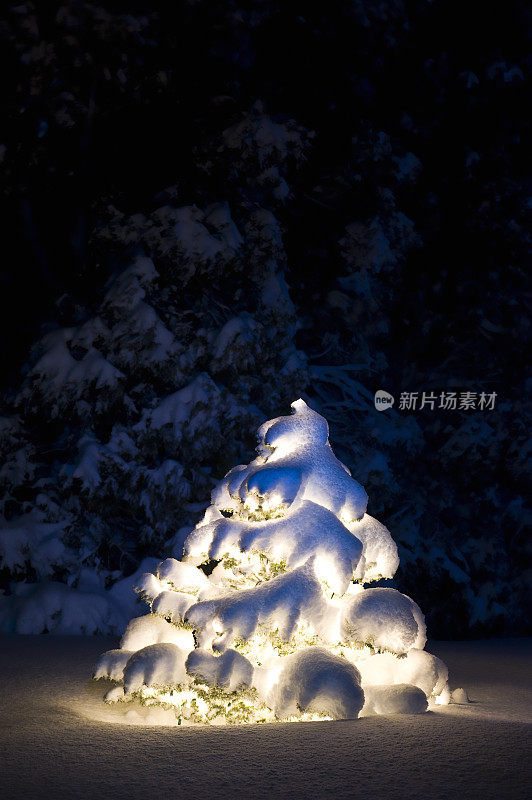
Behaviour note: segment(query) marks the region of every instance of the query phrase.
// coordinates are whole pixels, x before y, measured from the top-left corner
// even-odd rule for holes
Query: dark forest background
[[[18,621],[35,586],[64,584],[40,630],[52,630],[77,591],[107,598],[116,582],[135,571],[143,557],[177,553],[187,527],[197,520],[214,482],[233,464],[251,460],[256,426],[269,417],[288,413],[290,401],[302,396],[329,419],[332,447],[369,491],[369,511],[388,526],[400,549],[401,565],[394,584],[419,602],[434,638],[504,635],[529,632],[530,539],[527,470],[530,452],[527,358],[529,345],[530,163],[531,14],[528,4],[413,0],[333,0],[329,3],[104,1],[4,3],[0,21],[3,122],[0,139],[3,258],[0,274],[1,380],[4,410],[0,426],[0,627],[24,631]],[[400,392],[496,392],[494,410],[398,409]],[[79,622],[84,632],[112,629],[107,605],[90,623]],[[395,394],[394,409],[377,413],[372,398],[378,388]]]

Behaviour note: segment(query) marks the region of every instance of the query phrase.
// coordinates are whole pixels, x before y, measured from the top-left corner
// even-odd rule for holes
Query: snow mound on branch
[[[132,574],[114,584],[110,589],[106,591],[106,595],[123,610],[125,615],[123,624],[118,633],[123,633],[129,620],[141,611],[143,607],[140,603],[141,598],[139,598],[136,586],[143,574],[150,574],[145,571],[156,568],[158,562],[157,558],[149,557],[142,560],[137,570]]]
[[[104,299],[104,307],[110,307],[115,313],[119,310],[128,311],[146,298],[146,289],[159,279],[159,275],[151,258],[138,253],[133,259],[130,265],[111,278],[106,285],[107,290]]]
[[[162,584],[154,574],[150,573],[143,573],[135,584],[135,591],[143,597],[151,602],[162,590]]]
[[[335,719],[344,719],[357,718],[364,703],[364,693],[360,685],[360,674],[354,665],[320,647],[310,647],[284,659],[284,668],[278,684],[274,689],[270,701],[278,718],[285,718],[310,713],[326,716]]]
[[[228,203],[216,203],[207,207],[204,213],[194,206],[183,207],[173,211],[176,219],[174,230],[180,251],[191,260],[209,261],[213,260],[224,250],[236,251],[242,243],[242,238],[230,215]],[[212,234],[209,228],[213,229]]]
[[[448,674],[448,669],[445,663],[439,658],[421,649],[411,649],[406,658],[399,661],[403,675],[404,682],[416,685],[424,691],[427,696],[440,696],[447,686]]]
[[[159,565],[157,572],[160,581],[165,581],[173,586],[179,591],[187,593],[196,593],[211,586],[210,582],[205,574],[197,568],[189,564],[184,563],[173,558],[168,558]]]
[[[345,523],[353,535],[362,542],[363,548],[362,553],[363,557],[355,573],[355,577],[368,582],[382,578],[392,578],[397,570],[399,563],[397,547],[386,527],[368,514],[364,514],[361,520]]]
[[[161,617],[154,614],[147,614],[130,621],[120,643],[120,648],[124,650],[137,651],[151,645],[162,643],[172,643],[184,649],[192,649],[194,645],[193,637],[191,632],[171,624]]]
[[[399,654],[405,653],[413,648],[423,649],[426,639],[426,629],[423,614],[417,605],[410,598],[391,588],[374,588],[364,590],[351,598],[343,609],[342,626],[342,634],[348,641],[369,644],[379,649],[387,650]]]
[[[169,687],[175,687],[187,683],[187,677],[185,667],[187,652],[174,644],[168,643],[148,645],[132,655],[129,659],[124,670],[124,693],[129,694],[139,691],[143,686],[164,688]]]
[[[151,573],[144,573],[136,585],[136,591],[151,604],[152,613],[164,617],[177,625],[183,622],[187,609],[196,602],[197,596],[201,599],[209,598],[212,594],[217,592],[217,588],[200,569],[192,565],[169,558],[159,564],[157,571],[159,578]]]
[[[24,634],[39,634],[45,632],[61,635],[92,635],[110,631],[117,633],[123,628],[124,620],[121,610],[104,593],[79,591],[56,582],[46,582],[39,584],[17,584],[15,595],[0,597],[0,630],[11,633]]]
[[[296,631],[299,622],[308,622],[312,624],[316,632],[328,637],[330,626],[327,604],[324,599],[321,586],[314,573],[313,566],[309,564],[287,574],[262,583],[258,587],[241,591],[219,598],[200,602],[190,607],[186,614],[186,621],[196,629],[201,646],[222,652],[232,645],[237,638],[247,641],[255,634],[260,623],[273,631],[277,629],[282,640],[289,641]]]
[[[339,518],[348,521],[360,519],[367,508],[367,493],[351,476],[348,469],[335,457],[328,441],[328,426],[326,420],[311,409],[301,399],[292,403],[294,414],[271,420],[259,428],[258,434],[261,440],[259,447],[260,454],[248,467],[233,469],[213,492],[212,503],[220,508],[236,510],[252,496],[260,498],[274,498],[277,504],[290,505],[298,501],[309,500],[329,510]]]
[[[126,377],[120,370],[113,366],[97,348],[88,344],[84,355],[78,361],[73,357],[69,348],[79,344],[79,332],[74,328],[66,328],[53,331],[45,335],[39,344],[43,353],[29,372],[24,385],[17,399],[18,404],[31,401],[33,393],[38,393],[52,400],[51,413],[52,417],[57,417],[65,406],[80,399],[88,383],[101,392],[115,389]]]
[[[165,326],[153,308],[145,302],[139,301],[113,328],[111,346],[111,352],[114,360],[122,370],[128,371],[135,367],[138,368],[140,364],[147,365],[151,362],[162,363],[173,357],[177,358],[178,346],[174,339],[174,335]],[[130,346],[131,341],[142,339],[144,343],[141,353]]]
[[[194,597],[189,594],[172,591],[164,591],[157,595],[152,604],[152,610],[153,614],[158,614],[176,624],[183,622],[187,611],[194,602]]]
[[[121,635],[125,629],[129,618],[139,611],[139,599],[134,592],[133,587],[142,571],[156,566],[157,560],[153,558],[145,558],[137,572],[117,582],[108,590],[104,589],[95,571],[86,568],[80,571],[77,588],[67,586],[61,583],[50,581],[37,584],[14,583],[12,595],[0,596],[0,631],[8,633],[18,633],[37,634],[45,632],[56,635],[89,635],[106,634]]]
[[[235,548],[242,553],[257,550],[266,554],[276,561],[283,559],[291,570],[307,562],[310,557],[317,556],[317,565],[323,565],[324,578],[335,592],[344,594],[362,556],[362,543],[328,510],[305,499],[294,512],[286,516],[261,522],[247,521],[221,517],[194,530],[185,543],[185,555],[200,556],[217,560]]]
[[[111,704],[126,700],[127,699],[124,694],[124,690],[122,686],[114,686],[106,692],[103,699],[105,703]]]
[[[253,177],[251,185],[255,194],[258,186],[267,197],[270,193],[274,203],[283,202],[291,192],[285,179],[286,163],[289,159],[297,161],[303,160],[308,141],[314,134],[299,127],[291,120],[284,122],[277,122],[265,113],[261,102],[257,101],[249,113],[244,114],[243,119],[225,130],[222,135],[218,152],[225,152],[232,162],[234,176],[238,176],[239,186],[246,175],[250,174],[251,164]]]
[[[107,678],[118,682],[123,680],[124,669],[129,659],[133,654],[132,650],[114,649],[102,654],[96,665],[93,676],[94,679]]]
[[[249,368],[255,361],[253,352],[256,348],[260,340],[256,333],[263,327],[247,313],[243,313],[241,316],[229,319],[220,330],[213,344],[213,355],[217,367],[232,367],[243,369]]]
[[[211,416],[211,407],[219,401],[222,392],[207,373],[201,373],[188,385],[176,392],[163,398],[154,408],[144,411],[141,421],[134,426],[134,431],[158,430],[166,426],[172,426],[175,437],[178,441],[185,427],[190,434],[200,430],[209,423]]]
[[[392,685],[405,683],[416,686],[422,690],[427,697],[441,695],[447,685],[448,669],[441,659],[423,650],[411,649],[405,657],[398,658],[390,652],[356,656],[356,665],[361,673],[363,686],[370,685]]]
[[[53,566],[61,556],[68,554],[61,538],[67,523],[63,521],[58,523],[52,522],[44,522],[41,514],[38,510],[34,510],[21,516],[12,521],[2,521],[0,531],[0,557],[3,567],[14,571],[23,570],[28,556],[28,552],[32,552],[32,564],[41,576],[53,574]]]
[[[360,716],[379,715],[408,714],[417,714],[425,712],[428,706],[427,698],[424,692],[418,687],[407,684],[398,684],[390,686],[379,685],[375,686],[364,686],[364,693],[365,701]]]
[[[232,692],[242,688],[251,686],[253,677],[253,666],[247,658],[233,649],[228,649],[220,656],[215,656],[202,649],[196,649],[189,654],[185,664],[187,674],[210,686],[219,686]]]

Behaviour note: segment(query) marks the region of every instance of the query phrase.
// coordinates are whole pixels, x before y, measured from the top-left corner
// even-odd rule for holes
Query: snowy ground
[[[526,798],[531,777],[530,728],[532,721],[532,640],[515,640],[429,644],[427,649],[443,658],[449,666],[451,687],[464,686],[473,702],[466,706],[451,705],[420,716],[366,718],[354,721],[191,729],[122,724],[112,710],[100,704],[105,685],[86,680],[99,653],[116,645],[113,640],[100,638],[33,636],[0,636],[0,794],[2,800],[44,798],[129,798],[191,798],[195,800],[284,798],[312,800],[367,797],[416,799]]]

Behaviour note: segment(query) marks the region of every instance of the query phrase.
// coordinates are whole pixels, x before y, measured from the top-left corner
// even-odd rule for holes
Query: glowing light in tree
[[[293,415],[268,421],[259,428],[258,457],[248,465],[234,467],[212,492],[212,504],[186,540],[181,561],[170,557],[160,564],[156,575],[145,573],[137,588],[150,605],[150,613],[131,621],[118,648],[102,655],[94,675],[112,679],[119,684],[106,694],[107,702],[136,701],[173,708],[180,725],[355,718],[360,714],[415,713],[425,711],[429,702],[448,703],[447,668],[439,659],[425,651],[426,633],[423,614],[414,601],[394,589],[371,586],[378,579],[393,577],[399,563],[397,549],[387,529],[366,513],[367,494],[329,447],[327,421],[300,400],[292,403]]]

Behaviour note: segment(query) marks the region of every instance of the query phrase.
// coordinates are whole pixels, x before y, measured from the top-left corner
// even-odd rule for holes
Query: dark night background
[[[288,413],[289,403],[301,395],[329,419],[333,448],[369,491],[369,512],[386,524],[400,547],[401,567],[394,584],[419,602],[433,636],[444,639],[529,632],[526,588],[530,575],[527,495],[530,448],[527,361],[529,343],[530,159],[530,11],[524,2],[337,0],[318,5],[272,2],[6,2],[0,15],[4,119],[0,136],[4,257],[0,271],[1,381],[5,405],[0,425],[0,626],[16,630],[15,598],[36,582],[59,581],[76,591],[105,590],[135,570],[144,556],[164,557],[177,530],[196,521],[214,482],[233,464],[251,460],[254,431],[262,419]],[[403,392],[497,392],[495,410],[398,409],[399,394]],[[185,417],[157,428],[144,424],[164,398],[192,384]],[[158,277],[120,279],[140,253],[152,259]],[[393,411],[378,413],[372,402],[376,389],[390,390],[397,400]],[[236,334],[219,338],[224,325],[236,318]],[[231,220],[241,236],[236,245],[229,232]],[[156,470],[170,464],[165,482]]]

